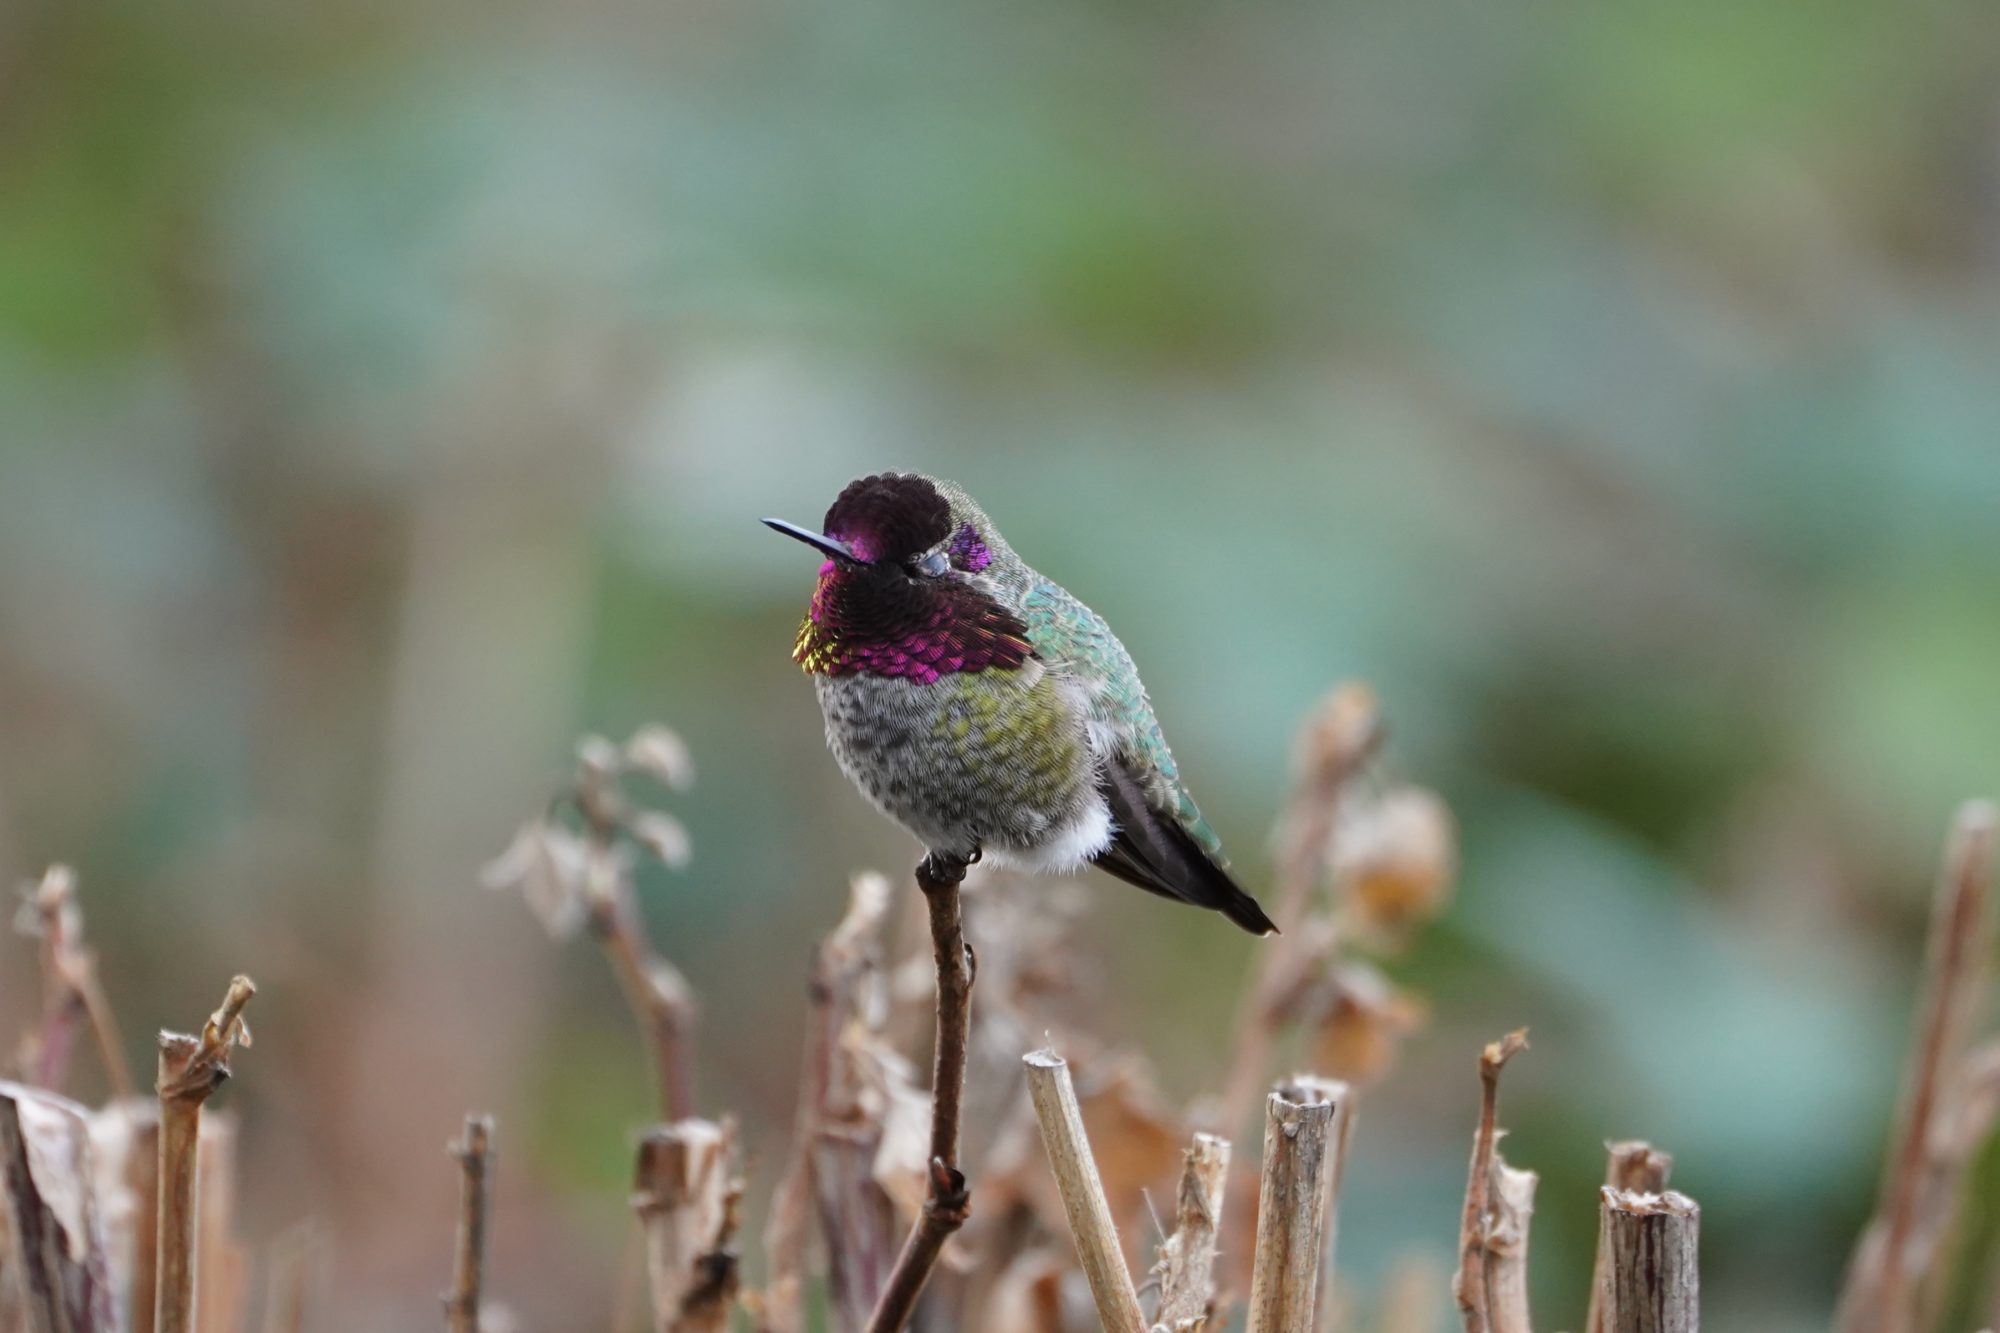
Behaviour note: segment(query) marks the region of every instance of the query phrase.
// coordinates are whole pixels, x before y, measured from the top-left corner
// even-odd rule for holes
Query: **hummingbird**
[[[1232,880],[1218,840],[1184,785],[1131,656],[1100,616],[1020,558],[969,494],[951,482],[912,473],[884,472],[855,480],[839,493],[817,531],[772,518],[765,524],[816,549],[826,558],[791,655],[814,682],[832,754],[845,774],[876,807],[918,837],[936,862],[959,869],[984,857],[1030,871],[1064,873],[1091,864],[1159,896],[1216,910],[1255,935],[1277,929],[1256,901]]]

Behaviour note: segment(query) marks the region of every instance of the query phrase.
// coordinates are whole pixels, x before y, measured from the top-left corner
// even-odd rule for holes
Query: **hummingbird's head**
[[[832,559],[824,573],[835,574],[842,565],[871,566],[900,570],[914,577],[941,578],[953,572],[981,573],[993,562],[995,538],[989,536],[985,517],[957,487],[916,474],[887,472],[860,478],[844,488],[825,514],[821,531],[815,532],[777,519],[764,520],[771,528],[818,548]]]

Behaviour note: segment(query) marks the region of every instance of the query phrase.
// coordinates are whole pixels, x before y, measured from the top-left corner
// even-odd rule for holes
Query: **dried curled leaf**
[[[1456,870],[1456,831],[1448,806],[1434,792],[1414,787],[1400,787],[1355,810],[1335,843],[1334,868],[1342,893],[1363,926],[1380,935],[1396,938],[1440,914],[1448,900]]]
[[[1383,1078],[1393,1066],[1405,1039],[1421,1027],[1429,1012],[1421,1000],[1395,987],[1379,970],[1365,963],[1348,961],[1329,974],[1327,991],[1320,997],[1314,1068],[1338,1079],[1364,1086]]]
[[[684,869],[691,858],[691,840],[683,824],[673,816],[660,811],[640,810],[628,816],[626,827],[632,838],[663,864],[674,870]]]
[[[480,883],[490,890],[520,894],[538,920],[554,939],[572,938],[580,931],[588,916],[593,851],[586,839],[539,816],[523,824],[506,850],[481,870]]]
[[[0,1237],[39,1236],[45,1241],[22,1253],[12,1240],[0,1247],[8,1282],[27,1309],[52,1317],[57,1328],[108,1329],[116,1327],[112,1278],[103,1226],[95,1205],[87,1110],[65,1098],[19,1084],[0,1082]]]
[[[630,771],[650,776],[671,790],[681,792],[688,790],[695,781],[695,769],[689,748],[678,734],[665,726],[654,724],[639,728],[625,743],[623,754],[624,764]]]

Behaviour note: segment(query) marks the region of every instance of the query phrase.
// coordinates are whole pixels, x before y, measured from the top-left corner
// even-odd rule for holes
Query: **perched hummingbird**
[[[1230,879],[1218,840],[1184,786],[1127,649],[1097,614],[1021,560],[969,495],[949,481],[889,472],[854,480],[833,502],[818,533],[774,518],[765,523],[827,555],[792,655],[815,682],[831,750],[844,772],[878,808],[908,829],[943,862],[965,864],[984,856],[1029,870],[1067,872],[1090,863],[1155,894],[1220,911],[1253,934],[1276,930],[1259,905]]]

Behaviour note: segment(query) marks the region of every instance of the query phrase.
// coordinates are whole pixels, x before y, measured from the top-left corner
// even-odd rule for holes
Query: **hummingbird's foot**
[[[921,887],[955,885],[963,881],[970,866],[977,863],[981,856],[980,850],[975,848],[969,856],[933,851],[929,852],[917,868],[917,876]]]

